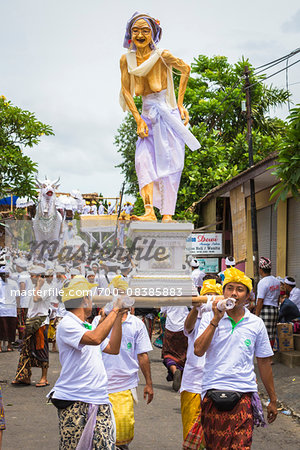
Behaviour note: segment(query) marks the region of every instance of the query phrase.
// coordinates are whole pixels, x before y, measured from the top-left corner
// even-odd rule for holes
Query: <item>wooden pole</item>
[[[257,219],[257,215],[255,193],[255,181],[251,177],[250,182],[251,210],[251,217],[252,239],[253,258],[254,286],[256,292],[256,287],[259,280],[259,271],[258,248],[258,242]],[[252,167],[254,164],[253,156],[252,133],[252,120],[251,101],[250,88],[249,73],[248,66],[245,66],[245,87],[246,97],[247,119],[247,137],[248,143],[249,163],[249,167]]]
[[[150,296],[146,297],[140,296],[139,297],[135,296],[129,297],[135,300],[135,306],[142,307],[150,307],[175,306],[195,306],[207,303],[209,296],[205,295],[203,296],[180,296],[168,297],[158,296],[160,297]],[[112,295],[96,295],[92,297],[93,303],[99,306],[103,306],[116,298]],[[213,297],[217,300],[223,300],[225,296],[217,295]]]

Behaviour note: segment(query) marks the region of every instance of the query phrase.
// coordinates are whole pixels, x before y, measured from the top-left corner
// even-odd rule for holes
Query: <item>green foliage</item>
[[[197,151],[192,152],[186,148],[185,166],[183,171],[177,199],[176,215],[177,219],[186,219],[198,222],[198,218],[191,205],[198,200],[214,187],[228,180],[247,168],[249,164],[247,138],[247,125],[246,116],[241,107],[241,101],[245,99],[244,80],[243,76],[246,65],[251,71],[251,66],[248,60],[243,60],[231,65],[225,56],[217,56],[210,58],[201,54],[192,64],[192,75],[189,80],[185,96],[185,105],[189,111],[191,131],[197,137],[202,147]],[[285,103],[288,99],[290,94],[285,90],[267,86],[262,83],[263,75],[258,76],[250,75],[251,92],[254,163],[258,162],[271,153],[279,149],[287,126],[285,122],[277,118],[270,117],[269,109]],[[136,125],[132,115],[127,114],[115,137],[115,144],[124,159],[120,166],[125,176],[127,186],[127,192],[133,195],[138,196],[138,185],[134,163],[135,147],[137,138],[136,133]],[[179,78],[175,75],[174,82],[177,91]],[[140,108],[141,99],[135,99],[136,103]]]
[[[272,169],[276,169],[271,173],[280,179],[280,183],[273,187],[271,191],[272,193],[270,199],[278,196],[276,203],[277,206],[280,200],[285,201],[290,191],[294,197],[299,198],[300,180],[300,105],[298,105],[293,109],[292,109],[288,118],[289,124],[285,132],[285,135],[279,147],[279,151],[276,165],[269,168]]]
[[[29,147],[30,148],[36,145],[40,142],[41,136],[54,134],[51,127],[38,121],[33,113],[21,109],[11,104],[4,96],[0,96],[0,198],[11,193],[16,195],[33,197],[36,195],[35,186],[34,173],[37,172],[37,164],[32,161],[28,156],[24,155],[22,150]]]

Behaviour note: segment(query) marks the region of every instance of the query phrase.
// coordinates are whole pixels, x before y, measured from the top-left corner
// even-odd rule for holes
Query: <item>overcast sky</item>
[[[38,119],[52,126],[55,133],[54,137],[45,137],[35,149],[26,152],[39,165],[39,177],[47,176],[51,179],[61,177],[60,191],[67,192],[77,188],[83,193],[100,191],[106,196],[116,196],[124,179],[115,165],[122,161],[113,144],[115,133],[124,116],[119,104],[120,75],[119,70],[119,58],[125,51],[122,46],[126,22],[135,11],[146,12],[160,20],[164,33],[159,47],[168,49],[175,55],[190,63],[198,54],[215,55],[226,55],[232,64],[243,56],[248,58],[255,67],[281,57],[300,46],[300,9],[298,0],[253,0],[247,3],[236,0],[227,1],[219,0],[154,0],[150,1],[122,0],[104,1],[100,0],[0,0],[1,27],[0,32],[1,52],[0,95],[5,95],[15,105],[35,113]],[[300,103],[300,62],[289,70],[289,81],[294,103]],[[270,80],[276,86],[285,87],[285,71]],[[283,119],[287,114],[287,107],[278,112]],[[299,60],[298,54],[290,62]]]

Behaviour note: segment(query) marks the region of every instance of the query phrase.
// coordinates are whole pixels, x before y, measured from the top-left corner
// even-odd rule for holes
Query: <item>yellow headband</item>
[[[83,276],[79,275],[80,276],[75,276],[70,282],[68,286],[63,289],[62,297],[62,301],[63,303],[67,301],[68,300],[80,298],[87,296],[91,293],[91,289],[98,286],[98,284],[93,283],[89,283]]]
[[[200,295],[204,295],[213,293],[218,295],[222,295],[222,285],[218,283],[217,284],[215,279],[204,280],[200,293]]]
[[[225,278],[223,282],[223,287],[227,284],[231,282],[241,283],[242,284],[246,286],[249,290],[250,293],[252,289],[252,282],[250,278],[246,276],[243,272],[235,268],[231,267],[231,268],[225,270],[224,272]]]

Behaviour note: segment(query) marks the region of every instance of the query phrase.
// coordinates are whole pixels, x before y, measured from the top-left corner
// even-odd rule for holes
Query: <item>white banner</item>
[[[194,233],[190,235],[187,239],[186,244],[186,250],[188,254],[195,255],[223,255],[223,237],[222,233],[208,232],[204,233]]]

